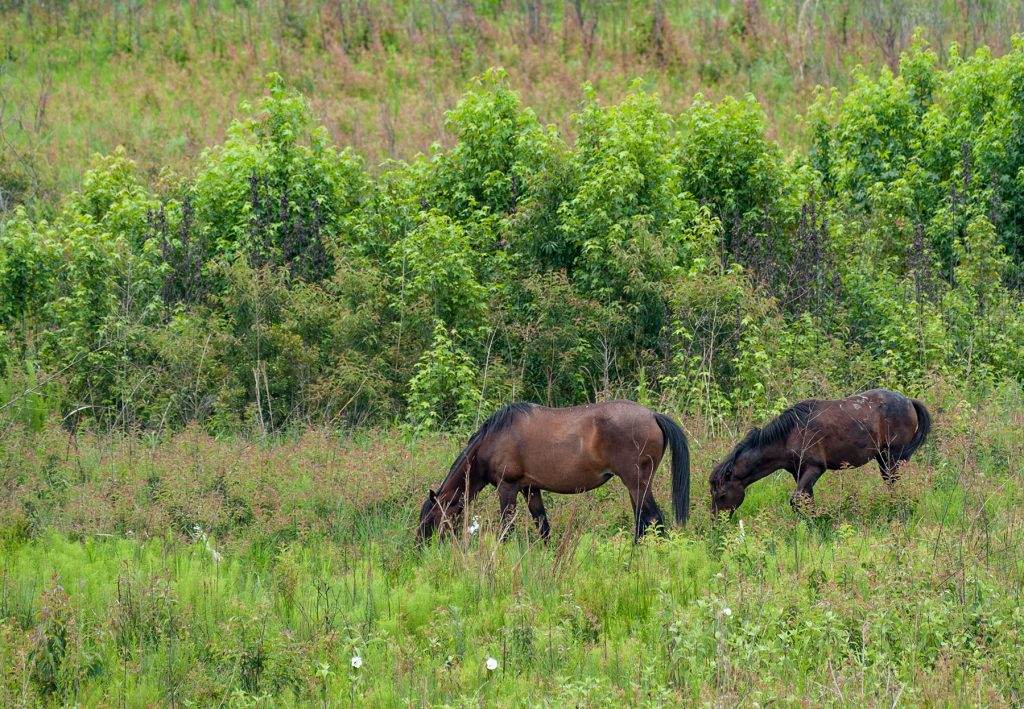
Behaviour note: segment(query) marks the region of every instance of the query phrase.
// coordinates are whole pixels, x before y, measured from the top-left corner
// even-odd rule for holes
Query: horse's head
[[[430,490],[427,499],[422,507],[417,533],[417,537],[421,541],[429,540],[437,530],[446,524],[450,526],[452,517],[458,515],[461,511],[458,501],[461,496],[456,495],[453,499],[443,500],[442,496]]]
[[[735,460],[731,457],[714,465],[710,479],[711,497],[711,509],[714,516],[723,511],[733,513],[743,502],[745,495],[745,486],[741,480],[736,474],[736,467]]]

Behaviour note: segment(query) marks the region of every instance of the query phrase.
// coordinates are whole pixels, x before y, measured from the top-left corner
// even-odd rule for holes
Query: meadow
[[[795,515],[787,502],[792,482],[784,472],[755,485],[732,522],[711,520],[706,474],[733,442],[729,431],[711,435],[698,420],[686,420],[694,453],[694,511],[689,527],[633,544],[628,496],[616,480],[588,496],[547,496],[554,534],[545,545],[522,514],[510,541],[497,541],[497,498],[485,492],[466,518],[479,517],[479,533],[462,524],[456,536],[420,549],[413,538],[419,504],[458,450],[459,439],[431,436],[410,442],[385,429],[342,435],[316,429],[268,440],[218,440],[193,427],[162,440],[109,434],[13,433],[2,448],[4,542],[0,551],[0,696],[4,704],[319,706],[766,706],[1019,705],[1021,698],[1024,566],[1022,391],[1016,386],[990,392],[983,404],[969,405],[960,393],[936,387],[929,402],[937,421],[933,438],[907,466],[894,493],[886,491],[873,464],[857,471],[829,472],[818,486],[816,511]],[[660,475],[657,495],[667,502],[667,476]]]
[[[53,3],[8,0],[0,5],[0,146],[0,212],[22,201],[49,215],[59,198],[79,185],[93,155],[125,145],[149,180],[158,180],[164,171],[185,172],[204,148],[222,141],[240,103],[260,95],[267,72],[278,72],[311,99],[319,119],[337,143],[354,147],[372,166],[428,151],[435,142],[451,143],[444,120],[470,79],[492,66],[505,66],[528,106],[536,107],[542,119],[572,133],[570,114],[581,101],[580,85],[590,81],[607,101],[620,100],[638,76],[662,96],[672,113],[685,109],[698,91],[713,99],[752,93],[768,111],[770,135],[792,150],[803,144],[807,129],[798,118],[814,98],[816,86],[847,88],[856,65],[896,67],[917,26],[943,54],[954,41],[968,54],[985,45],[1000,55],[1010,49],[1013,30],[1021,27],[1021,9],[1009,3],[941,0],[821,0],[811,3],[758,0],[741,4],[719,0],[622,0],[613,3],[584,0],[453,0],[368,2],[352,0],[267,0],[195,3],[87,0]]]

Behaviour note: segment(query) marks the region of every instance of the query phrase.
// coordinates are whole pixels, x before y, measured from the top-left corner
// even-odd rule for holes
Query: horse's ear
[[[431,503],[436,502],[436,493],[431,489],[428,494],[428,496]]]

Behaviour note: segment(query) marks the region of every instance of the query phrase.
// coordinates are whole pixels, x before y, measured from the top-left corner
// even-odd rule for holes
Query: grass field
[[[277,72],[312,100],[316,116],[339,145],[350,146],[373,166],[390,158],[409,159],[438,141],[448,141],[443,120],[471,78],[492,66],[505,66],[526,104],[537,109],[541,120],[572,130],[568,117],[581,104],[580,84],[590,81],[605,100],[618,101],[637,77],[661,95],[667,112],[681,113],[699,91],[711,99],[752,93],[767,110],[770,134],[789,149],[800,147],[805,127],[799,119],[819,86],[847,88],[855,66],[894,68],[917,26],[942,53],[954,41],[968,52],[987,44],[998,56],[1010,48],[1012,32],[1021,26],[1021,9],[1009,3],[939,0],[823,0],[819,2],[635,0],[613,2],[542,0],[453,0],[368,2],[349,0],[266,0],[194,3],[80,0],[44,4],[12,1],[0,5],[0,188],[46,213],[52,202],[77,186],[94,152],[106,154],[123,144],[152,182],[169,172],[187,173],[202,149],[221,142],[241,103],[262,93],[266,72]]]
[[[909,464],[894,494],[885,491],[874,465],[822,478],[815,514],[799,517],[787,505],[792,480],[782,473],[754,486],[733,521],[711,523],[706,476],[737,435],[686,419],[693,451],[694,512],[688,528],[633,545],[627,495],[616,481],[588,495],[548,497],[554,537],[545,546],[522,517],[510,542],[496,541],[496,497],[486,492],[472,510],[482,528],[421,550],[413,542],[414,521],[428,486],[440,480],[460,442],[439,437],[408,441],[387,430],[341,435],[320,431],[271,440],[216,440],[193,428],[161,441],[123,436],[9,431],[0,445],[0,521],[0,703],[208,706],[619,706],[1020,705],[1024,698],[1024,610],[1020,603],[1024,580],[1024,419],[1020,388],[1010,386],[970,397],[986,403],[971,407],[960,393],[937,388],[926,397],[935,417],[934,436]],[[668,505],[667,477],[662,470],[657,496]]]

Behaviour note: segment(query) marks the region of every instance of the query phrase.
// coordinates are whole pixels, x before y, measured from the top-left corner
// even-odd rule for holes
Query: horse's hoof
[[[814,498],[806,493],[796,493],[790,499],[791,507],[796,514],[808,514],[812,512],[814,508]]]

